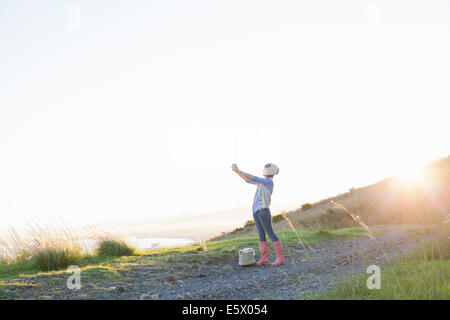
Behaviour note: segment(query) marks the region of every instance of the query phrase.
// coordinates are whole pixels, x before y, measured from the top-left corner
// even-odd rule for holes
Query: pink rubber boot
[[[260,243],[259,241],[260,256],[260,260],[255,264],[258,266],[264,265],[269,263],[268,258],[268,251],[267,242],[263,241],[261,241]]]
[[[283,248],[280,240],[276,240],[278,241],[273,242],[273,244],[276,254],[276,260],[271,264],[273,267],[281,265],[285,262],[283,254]]]

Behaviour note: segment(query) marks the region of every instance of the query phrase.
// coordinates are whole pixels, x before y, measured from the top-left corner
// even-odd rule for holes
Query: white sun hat
[[[263,175],[268,175],[272,176],[278,174],[279,170],[278,166],[272,163],[269,163],[265,165],[263,171]]]

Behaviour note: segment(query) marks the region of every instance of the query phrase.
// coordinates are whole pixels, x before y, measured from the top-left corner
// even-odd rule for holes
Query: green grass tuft
[[[200,242],[199,240],[199,245],[197,249],[195,250],[197,251],[201,251],[205,252],[208,251],[207,247],[206,242],[205,240],[201,240]]]
[[[39,270],[45,271],[66,269],[68,266],[76,264],[77,260],[83,255],[80,249],[67,246],[63,247],[51,247],[45,248],[41,250],[33,256],[33,261]]]
[[[98,243],[96,250],[96,255],[117,256],[122,256],[133,255],[136,250],[130,245],[126,242],[122,240],[114,239],[101,239]]]

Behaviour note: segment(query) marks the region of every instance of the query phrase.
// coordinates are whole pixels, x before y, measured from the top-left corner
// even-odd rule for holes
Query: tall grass
[[[8,227],[6,231],[7,236],[0,238],[0,264],[22,264],[37,270],[45,271],[66,269],[68,266],[76,264],[84,257],[90,256],[89,249],[75,232],[70,227],[65,224],[59,225],[44,225],[34,222],[28,224],[26,229],[22,233],[12,227]],[[106,236],[95,233],[91,229],[89,237],[99,239],[95,253],[98,255],[121,256],[134,254],[135,249],[123,240],[111,235]]]
[[[38,222],[29,223],[25,232],[20,232],[16,229],[12,227],[7,228],[7,236],[0,240],[0,245],[2,248],[2,263],[19,263],[25,260],[30,260],[40,270],[44,271],[64,269],[73,264],[86,252],[76,235],[70,227],[64,224],[58,226],[52,225],[40,225]]]

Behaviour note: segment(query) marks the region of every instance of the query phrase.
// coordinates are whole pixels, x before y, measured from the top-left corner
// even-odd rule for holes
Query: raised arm
[[[248,183],[257,185],[258,184],[262,184],[266,186],[270,186],[273,182],[271,178],[265,177],[261,178],[244,172],[238,169],[237,165],[233,164],[231,169],[235,172],[243,179]]]
[[[246,181],[249,180],[250,180],[254,177],[252,175],[244,172],[238,169],[237,165],[235,164],[232,165],[232,170],[237,173],[240,177]]]

